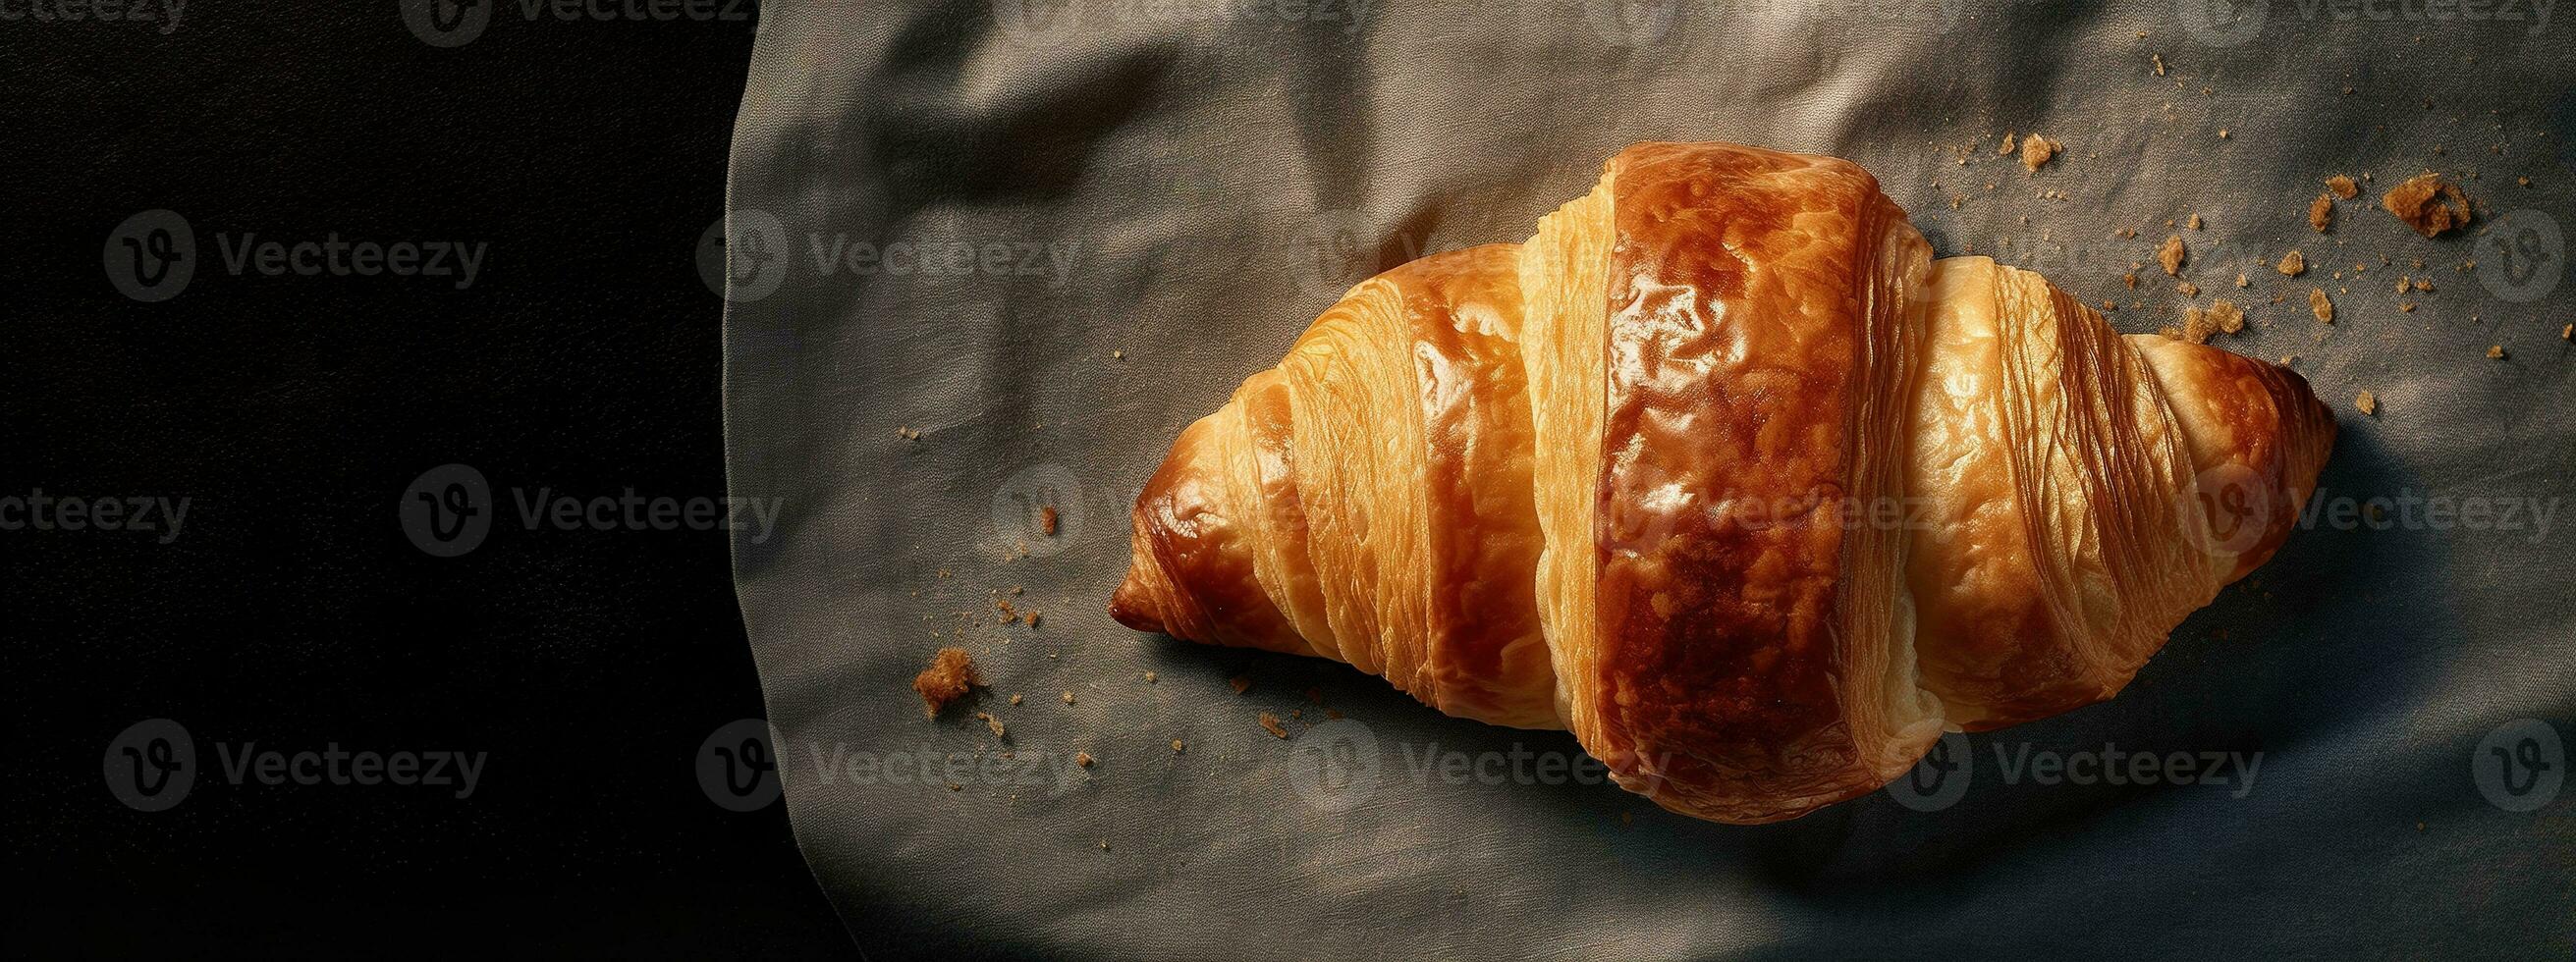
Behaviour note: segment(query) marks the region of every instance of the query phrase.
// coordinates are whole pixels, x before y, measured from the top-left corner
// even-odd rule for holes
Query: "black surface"
[[[690,766],[716,726],[763,711],[718,531],[522,530],[507,491],[721,497],[719,306],[693,259],[701,233],[722,213],[727,148],[755,27],[751,21],[531,21],[509,3],[471,44],[438,50],[407,31],[396,2],[191,4],[179,25],[19,21],[0,24],[0,149],[10,169],[1,229],[0,493],[190,498],[187,522],[170,544],[137,532],[5,530],[10,785],[11,954],[839,956],[851,947],[792,844],[782,805],[740,815],[712,804]],[[216,235],[319,241],[334,232],[351,241],[458,239],[490,245],[470,288],[428,277],[230,276]],[[489,753],[471,798],[424,786],[225,784],[216,746]],[[504,518],[471,554],[441,559],[417,550],[397,524],[396,503],[415,475],[457,461],[489,477]],[[189,219],[201,257],[188,288],[162,304],[121,297],[102,266],[105,241],[128,215],[162,207]],[[130,724],[161,716],[186,726],[201,767],[188,797],[167,812],[134,811],[109,792],[103,751]]]

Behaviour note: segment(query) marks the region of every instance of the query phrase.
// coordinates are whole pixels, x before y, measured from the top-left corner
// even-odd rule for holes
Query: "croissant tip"
[[[1117,587],[1107,609],[1113,619],[1134,630],[1146,632],[1165,632],[1166,628],[1143,585],[1131,574]]]

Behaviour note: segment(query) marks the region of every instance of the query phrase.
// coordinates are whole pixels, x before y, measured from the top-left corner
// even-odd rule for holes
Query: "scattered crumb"
[[[1003,737],[1007,735],[1005,724],[993,715],[987,712],[977,712],[975,717],[985,722],[990,731],[997,737]]]
[[[2405,301],[2398,305],[2400,311],[2404,313],[2412,313],[2418,308],[2416,303],[2409,301]]]
[[[2506,351],[2499,345],[2490,346],[2485,355],[2491,359],[2501,360],[2507,357]]]
[[[2312,312],[2319,321],[2331,325],[2334,320],[2334,306],[2322,288],[2312,288],[2309,298],[2309,302]]]
[[[2433,288],[2428,278],[2415,278],[2412,282],[2412,287],[2414,291],[2421,292],[2431,292]]]
[[[1185,753],[1185,744],[1183,740],[1179,739],[1175,739],[1170,743],[1173,752],[1178,753]]]
[[[1238,675],[1231,678],[1228,683],[1238,695],[1246,694],[1253,683],[1247,675]]]
[[[2517,182],[2519,186],[2527,188],[2531,186],[2531,179],[2527,176],[2517,177]]]
[[[921,432],[908,426],[904,426],[897,429],[898,436],[907,440],[918,440],[921,436]]]
[[[2026,139],[2021,149],[2021,159],[2027,170],[2035,173],[2058,153],[2062,146],[2058,143],[2050,141],[2038,134],[2034,134]]]
[[[1148,683],[1155,683],[1158,679],[1156,672],[1150,671],[1143,672],[1143,680]]]
[[[2244,273],[2240,272],[2235,282],[2235,286],[2241,289],[2250,287],[2250,278]]]
[[[1113,359],[1118,359],[1123,360],[1125,356],[1123,350],[1113,350],[1111,355]]]
[[[2304,273],[2306,269],[2306,265],[2303,254],[2299,251],[2294,249],[2283,257],[2276,268],[2281,275],[2294,277]]]
[[[2217,133],[2218,139],[2231,139],[2231,131],[2227,128],[2220,128]]]
[[[930,665],[916,676],[913,686],[925,701],[925,716],[935,718],[946,704],[968,693],[971,687],[983,684],[968,653],[961,648],[947,647],[939,650]]]
[[[1013,694],[1010,699],[1010,704],[1016,706],[1023,704],[1023,696],[1020,694]]]
[[[2562,340],[2576,341],[2576,324],[2570,324],[2562,328]]]
[[[1105,839],[1098,842],[1098,848],[1103,851],[1106,851],[1110,849],[1109,843]]]
[[[1057,508],[1052,505],[1043,505],[1040,510],[1040,528],[1042,533],[1051,537],[1058,533],[1059,515]]]
[[[2327,178],[2325,182],[2327,188],[2336,198],[2347,200],[2355,198],[2358,192],[2357,185],[2351,177],[2339,174]]]
[[[2294,354],[2286,354],[2281,356],[2278,363],[2285,367],[2294,365],[2298,357]]]
[[[2316,232],[2323,233],[2327,231],[2332,222],[2333,206],[2333,196],[2329,193],[2320,193],[2312,203],[2309,212],[2309,223]]]
[[[2159,54],[2151,54],[2151,58],[2153,65],[2154,74],[2157,76],[2165,76],[2167,70],[2166,65]],[[2143,38],[2144,34],[2142,31],[2141,35]]]
[[[2164,271],[2170,276],[2178,276],[2179,269],[2186,259],[2187,254],[2184,243],[2178,235],[2172,235],[2163,243],[2157,254],[2157,258]]]
[[[1259,725],[1277,738],[1284,739],[1288,737],[1288,733],[1278,718],[1269,712],[1262,712],[1259,717]]]
[[[2007,131],[2002,140],[1997,152],[1999,156],[2013,154],[2017,148],[2015,132]]]
[[[2242,309],[2225,299],[2220,299],[2213,302],[2208,313],[2212,322],[2220,332],[2232,334],[2241,332],[2247,324]]]
[[[2137,288],[2139,284],[2139,279],[2136,273],[2133,271],[2123,276],[2123,281],[2128,288],[2133,289]]]
[[[2186,223],[2187,227],[2192,230],[2201,230],[2205,226],[2201,216],[2195,212],[2190,215]]]
[[[1094,765],[1096,760],[1086,751],[1078,751],[1075,760],[1077,765],[1084,768],[1088,768]]]
[[[2374,416],[2379,405],[2375,396],[2371,391],[2363,390],[2357,394],[2355,404],[2358,410],[2366,416]]]
[[[2395,293],[2404,294],[2410,290],[2411,286],[2410,278],[2402,274],[2397,280],[2395,284]]]
[[[2382,206],[2422,236],[2429,238],[2469,223],[2470,218],[2469,204],[2463,192],[2455,185],[2443,181],[2439,174],[2428,172],[2404,181],[2383,195]]]
[[[2178,283],[2176,288],[2179,293],[2186,297],[2196,297],[2200,292],[2196,285],[2188,281],[2183,281]]]

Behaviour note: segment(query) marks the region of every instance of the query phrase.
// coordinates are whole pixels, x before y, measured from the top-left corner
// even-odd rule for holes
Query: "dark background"
[[[436,49],[408,30],[396,3],[199,3],[166,35],[158,22],[0,22],[0,148],[8,197],[1,220],[0,471],[8,494],[190,498],[179,538],[129,531],[0,531],[6,581],[13,954],[606,954],[624,956],[838,956],[850,945],[791,842],[783,805],[738,815],[700,790],[692,758],[716,726],[763,712],[719,530],[525,530],[508,493],[722,497],[720,305],[694,261],[700,237],[722,212],[728,143],[756,24],[739,20],[566,21],[503,3],[472,43]],[[486,242],[481,274],[463,291],[449,278],[227,274],[217,237],[323,241]],[[217,744],[287,750],[489,752],[474,795],[426,786],[225,784]],[[413,477],[448,462],[481,470],[503,510],[486,543],[459,558],[430,557],[404,536],[395,507]],[[103,752],[127,725],[162,716],[186,726],[202,766],[190,795],[168,812],[132,811],[108,791]],[[201,258],[190,286],[161,304],[126,299],[107,280],[102,245],[127,216],[165,207],[189,219]]]

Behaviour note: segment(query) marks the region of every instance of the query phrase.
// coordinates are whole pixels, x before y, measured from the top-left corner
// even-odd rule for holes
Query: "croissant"
[[[1109,606],[1121,624],[1191,640],[1332,658],[1377,675],[1442,712],[1512,727],[1568,729],[1621,785],[1679,813],[1729,823],[1778,822],[1876,789],[1909,769],[1946,729],[1983,730],[2045,717],[2113,696],[2188,614],[2268,559],[2289,534],[2335,439],[2334,419],[2295,372],[2207,346],[2120,333],[2043,277],[1977,257],[1940,259],[1868,173],[1848,161],[1718,143],[1646,143],[1613,157],[1592,191],[1542,219],[1534,238],[1433,255],[1361,283],[1313,322],[1276,368],[1250,376],[1225,406],[1182,432],[1133,510],[1132,566]]]

